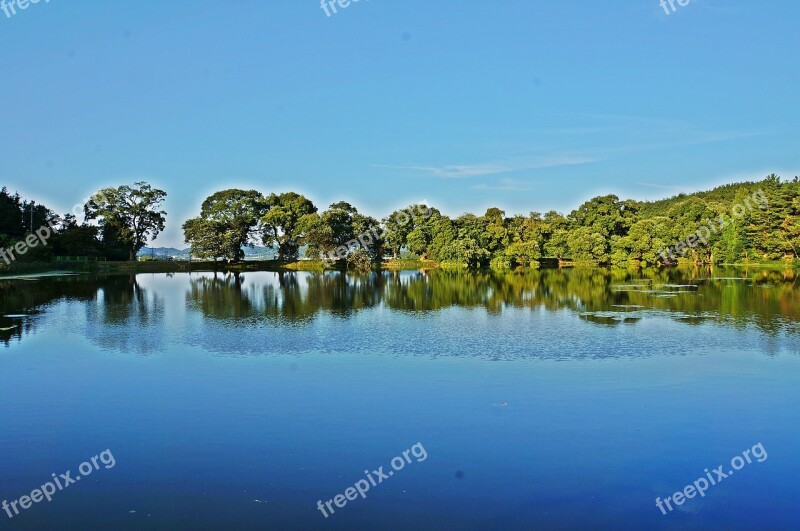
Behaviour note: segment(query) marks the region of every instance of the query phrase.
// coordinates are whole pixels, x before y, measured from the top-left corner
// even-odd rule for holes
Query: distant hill
[[[189,257],[189,248],[183,250],[169,247],[157,247],[153,248],[149,247],[144,247],[137,253],[137,257],[147,256],[164,257]]]
[[[190,248],[180,249],[169,247],[145,247],[137,253],[137,257],[150,256],[163,259],[170,258],[189,260]],[[276,258],[276,251],[270,247],[258,246],[253,247],[244,247],[245,259],[250,259],[267,260]]]

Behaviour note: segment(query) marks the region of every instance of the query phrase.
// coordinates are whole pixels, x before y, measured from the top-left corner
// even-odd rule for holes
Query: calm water
[[[0,500],[16,500],[61,474],[109,448],[116,461],[10,519],[0,511],[0,528],[45,529],[797,529],[800,523],[797,489],[800,473],[800,301],[797,277],[790,272],[713,270],[656,273],[545,270],[524,275],[409,273],[348,277],[333,273],[247,273],[237,277],[209,273],[92,277],[86,276],[0,282],[0,435]],[[760,442],[769,458],[751,464],[665,515],[654,504],[700,478]],[[423,451],[382,482],[326,519],[317,507],[365,478],[364,470],[392,470],[391,461],[419,442]]]

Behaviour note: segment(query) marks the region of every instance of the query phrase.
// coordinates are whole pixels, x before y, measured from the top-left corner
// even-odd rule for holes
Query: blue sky
[[[800,174],[800,61],[799,2],[786,0],[694,0],[667,16],[657,0],[559,1],[519,0],[360,0],[328,18],[317,0],[133,1],[43,0],[8,18],[0,10],[0,161],[0,183],[64,213],[100,187],[146,180],[168,192],[168,226],[155,244],[183,247],[180,224],[198,213],[201,201],[212,192],[234,186],[270,192],[293,190],[307,194],[320,207],[345,199],[376,217],[422,199],[453,215],[499,205],[510,213],[572,209],[593,195],[608,193],[649,200],[776,172],[787,178]]]

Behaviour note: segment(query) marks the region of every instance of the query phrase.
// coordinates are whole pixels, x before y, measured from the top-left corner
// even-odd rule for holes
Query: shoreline
[[[302,271],[313,272],[336,271],[346,272],[345,268],[330,265],[318,260],[301,260],[289,261],[267,260],[253,260],[234,263],[199,261],[152,261],[88,262],[68,264],[58,263],[18,263],[10,268],[0,270],[0,280],[21,280],[51,276],[62,276],[86,273],[159,273],[190,272],[285,272]],[[445,271],[495,271],[499,273],[530,272],[539,269],[563,269],[567,268],[588,269],[666,269],[680,269],[722,267],[744,267],[775,270],[784,269],[800,269],[800,264],[782,261],[771,261],[723,264],[697,264],[684,262],[668,267],[624,267],[609,265],[599,265],[551,260],[533,267],[503,270],[494,270],[490,268],[472,269],[454,269],[430,260],[389,260],[381,263],[379,268],[374,268],[370,271],[403,271],[407,270],[426,271],[437,269]]]

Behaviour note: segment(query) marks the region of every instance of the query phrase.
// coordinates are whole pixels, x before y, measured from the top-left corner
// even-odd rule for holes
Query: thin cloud
[[[513,171],[513,168],[489,164],[478,164],[476,165],[455,165],[433,166],[404,166],[396,167],[396,169],[404,169],[425,172],[441,178],[462,178],[487,175],[502,173]]]
[[[511,161],[506,163],[485,163],[470,165],[459,164],[436,166],[419,166],[415,165],[403,166],[375,165],[375,167],[419,171],[441,178],[449,179],[456,178],[465,178],[497,174],[526,170],[585,164],[602,160],[595,157],[568,155],[561,155],[549,157],[543,157],[532,160],[528,159]]]
[[[530,183],[526,183],[506,178],[502,178],[498,183],[493,185],[487,184],[478,184],[471,187],[476,190],[503,191],[531,191]]]

